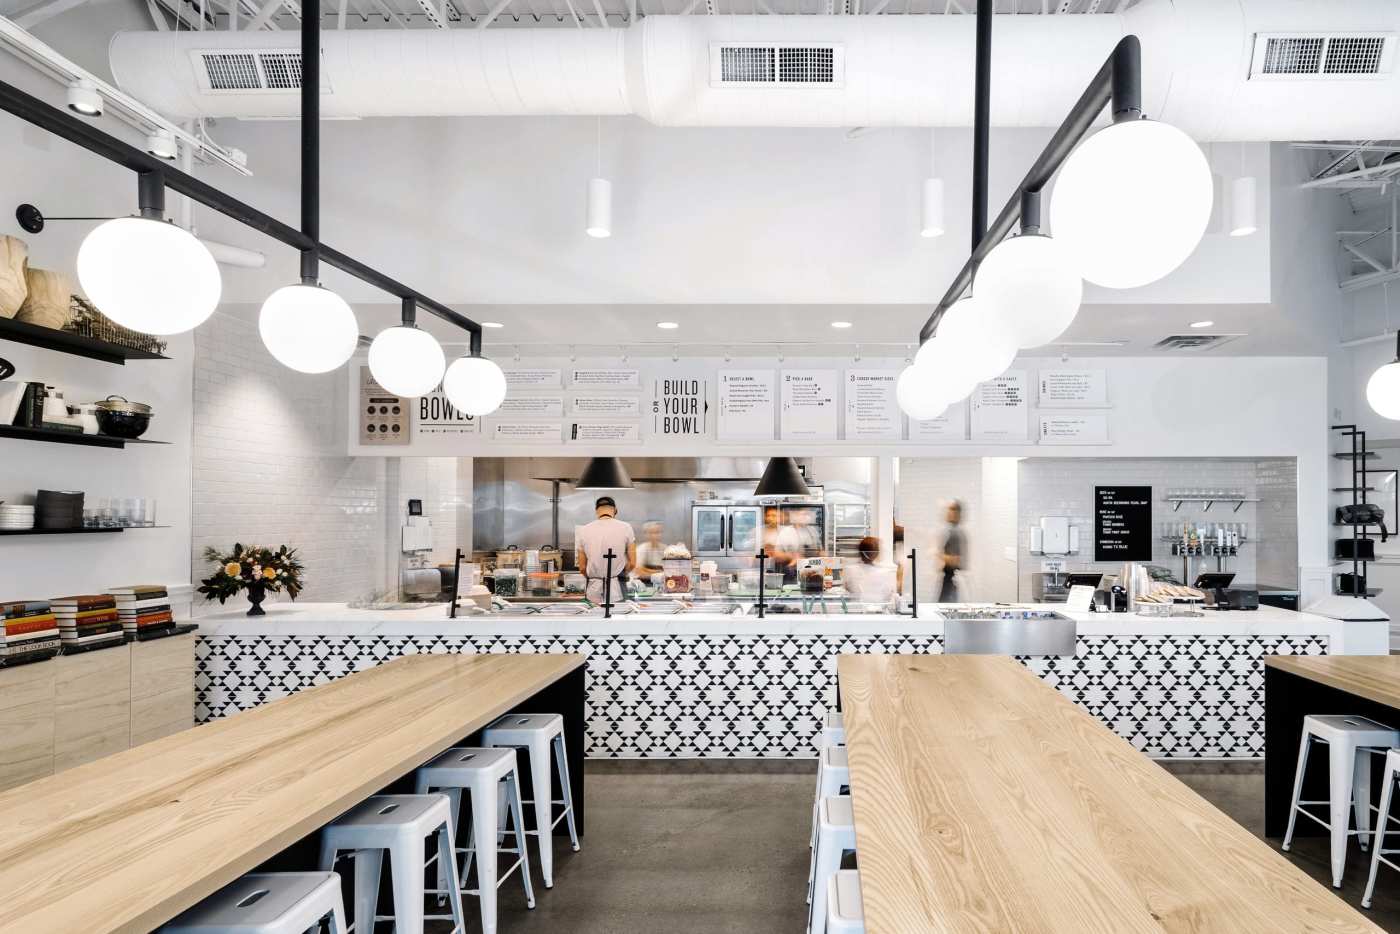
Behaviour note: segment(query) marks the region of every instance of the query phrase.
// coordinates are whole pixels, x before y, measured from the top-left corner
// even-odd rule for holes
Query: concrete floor
[[[500,934],[539,932],[579,934],[776,934],[801,931],[805,920],[806,843],[814,777],[806,763],[599,762],[588,764],[588,830],[578,855],[556,837],[555,889],[545,891],[536,871],[537,909],[525,911],[519,881],[512,879],[501,888]],[[1170,769],[1187,784],[1258,835],[1262,830],[1263,773],[1258,764],[1187,763]],[[1387,931],[1400,932],[1400,874],[1382,867],[1371,919]],[[1325,838],[1299,838],[1288,858],[1325,884],[1329,873]],[[1353,847],[1340,897],[1358,907],[1368,867],[1365,857]],[[471,932],[480,930],[475,899],[466,903]]]

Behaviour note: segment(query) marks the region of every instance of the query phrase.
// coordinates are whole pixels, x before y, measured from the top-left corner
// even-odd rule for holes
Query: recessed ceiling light
[[[852,327],[852,322],[846,321],[831,321],[831,327],[839,329],[846,329]]]
[[[679,323],[671,321],[659,321],[656,325],[659,329],[670,330],[679,329]]]
[[[503,323],[491,321],[481,322],[481,326],[485,328],[500,328],[504,327]]]
[[[1213,320],[1203,320],[1201,321],[1192,322],[1189,326],[1196,329],[1212,327],[1215,323]]]

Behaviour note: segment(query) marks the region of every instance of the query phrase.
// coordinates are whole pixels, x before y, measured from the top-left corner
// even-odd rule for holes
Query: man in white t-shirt
[[[579,528],[576,533],[576,550],[579,571],[587,577],[587,597],[592,603],[601,604],[604,600],[604,581],[607,576],[608,564],[606,556],[610,550],[613,554],[611,603],[621,603],[625,598],[623,583],[626,574],[636,568],[636,539],[631,525],[617,518],[617,505],[610,496],[598,497],[595,503],[595,520]]]

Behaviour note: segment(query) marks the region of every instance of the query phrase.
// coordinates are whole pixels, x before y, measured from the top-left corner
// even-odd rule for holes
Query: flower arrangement
[[[302,589],[303,565],[296,559],[297,551],[284,545],[274,549],[260,546],[235,543],[231,551],[223,552],[211,547],[205,549],[204,560],[220,565],[218,570],[211,576],[202,580],[198,591],[208,600],[218,599],[221,604],[241,591],[247,591],[253,608],[248,615],[264,615],[259,605],[267,592],[286,592],[294,601]]]

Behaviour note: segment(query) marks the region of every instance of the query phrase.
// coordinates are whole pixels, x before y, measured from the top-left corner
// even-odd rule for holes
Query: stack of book
[[[17,601],[0,604],[0,625],[3,629],[3,643],[0,647],[0,665],[15,665],[47,659],[57,655],[60,649],[60,634],[56,619],[48,601]]]
[[[167,589],[162,585],[132,585],[112,588],[108,591],[115,599],[118,614],[127,636],[139,639],[150,638],[172,632],[175,627]]]
[[[51,602],[53,613],[57,618],[63,652],[69,654],[124,644],[125,638],[115,599],[109,594],[91,594],[55,598]]]

